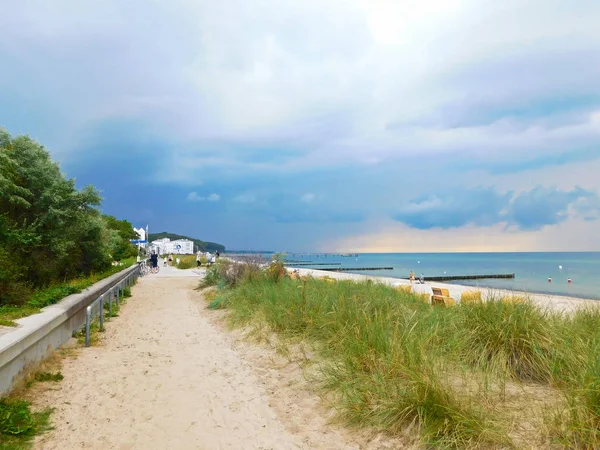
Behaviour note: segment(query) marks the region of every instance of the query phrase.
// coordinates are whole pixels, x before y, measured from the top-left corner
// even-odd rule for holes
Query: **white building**
[[[141,228],[137,229],[134,227],[133,226],[133,230],[137,233],[139,237],[138,239],[141,240],[146,240],[146,230],[143,229],[145,228],[139,227]]]
[[[172,241],[168,238],[164,238],[153,241],[150,245],[150,251],[155,252],[160,255],[175,254],[194,254],[194,245],[193,241],[185,239],[176,240]]]

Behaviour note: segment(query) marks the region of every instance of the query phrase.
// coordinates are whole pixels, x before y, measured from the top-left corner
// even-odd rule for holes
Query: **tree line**
[[[22,304],[37,289],[80,276],[109,269],[113,261],[137,255],[137,249],[128,241],[137,237],[128,221],[105,215],[99,209],[102,200],[97,189],[90,185],[78,190],[73,179],[66,178],[45,148],[34,140],[27,136],[12,137],[6,130],[0,128],[0,306],[10,304]]]

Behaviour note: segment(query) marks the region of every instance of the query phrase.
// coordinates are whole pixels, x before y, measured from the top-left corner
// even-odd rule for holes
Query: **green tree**
[[[23,302],[24,297],[31,289],[76,276],[106,269],[111,263],[111,252],[124,257],[132,254],[134,248],[128,243],[133,231],[129,222],[120,221],[113,217],[103,217],[98,208],[102,202],[99,193],[92,185],[77,189],[73,180],[65,177],[44,147],[27,136],[12,137],[4,130],[0,128],[0,304]],[[117,240],[110,238],[116,232]]]
[[[133,225],[129,221],[116,219],[114,216],[104,215],[104,219],[108,228],[109,234],[109,249],[113,259],[118,261],[129,257],[137,255],[137,249],[130,241],[130,240],[139,238],[133,229]]]

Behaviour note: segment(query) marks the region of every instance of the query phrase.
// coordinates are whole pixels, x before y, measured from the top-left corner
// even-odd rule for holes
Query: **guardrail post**
[[[103,331],[104,329],[104,296],[101,296],[100,299],[99,304],[100,302],[100,331]]]
[[[85,341],[85,346],[88,347],[90,346],[90,334],[91,314],[91,305],[87,307],[86,312],[86,320]]]
[[[118,308],[120,303],[119,300],[119,291],[118,284],[116,290],[115,288],[116,304]]]
[[[109,314],[111,318],[112,316],[112,307],[113,299],[110,291],[108,291],[109,309]]]

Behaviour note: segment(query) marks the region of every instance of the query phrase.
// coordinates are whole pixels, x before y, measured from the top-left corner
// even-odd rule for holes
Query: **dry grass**
[[[461,295],[461,305],[474,304],[478,304],[482,302],[482,295],[481,291],[475,290],[467,290],[469,291],[464,291]]]

